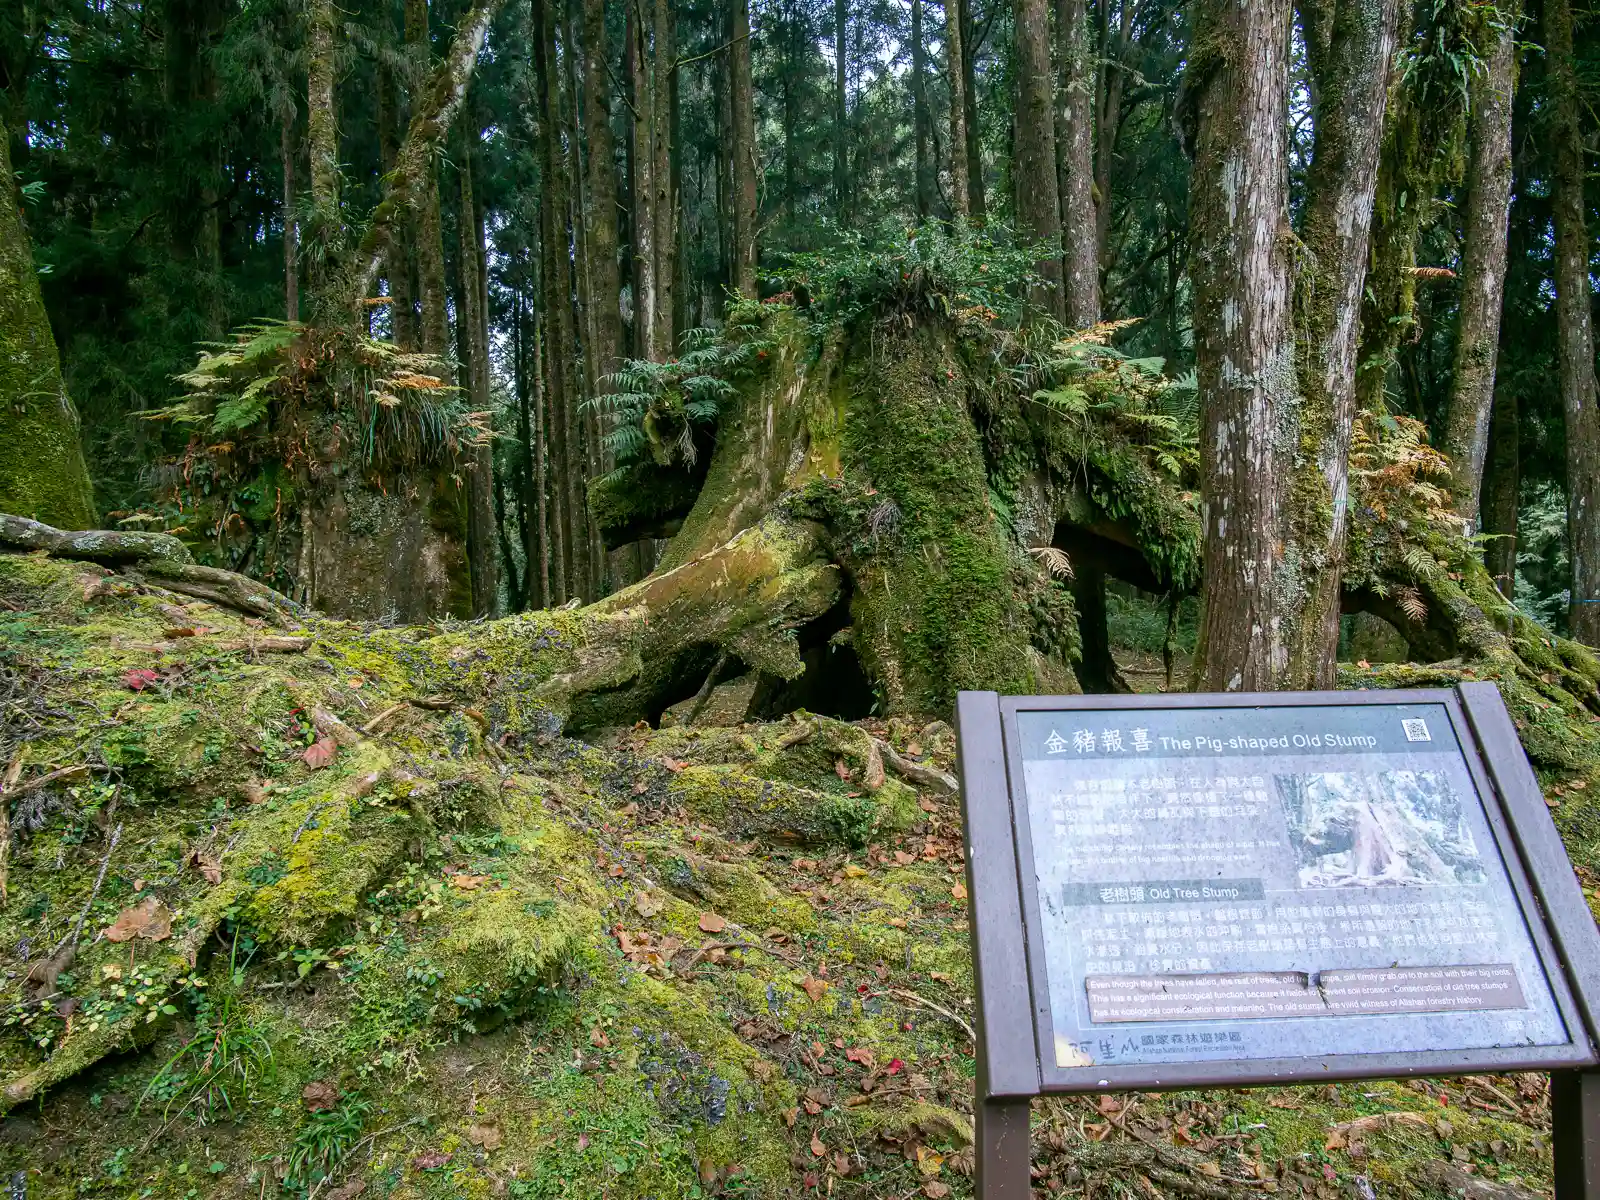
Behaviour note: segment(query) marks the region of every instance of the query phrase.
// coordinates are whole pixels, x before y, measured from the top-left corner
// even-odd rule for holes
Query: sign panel
[[[1571,1041],[1446,704],[1432,703],[1017,712],[1015,718],[1031,862],[1021,864],[1036,898],[1051,1034],[1046,1050],[1058,1068],[1181,1061],[1279,1059],[1307,1053],[1362,1054],[1557,1046]]]

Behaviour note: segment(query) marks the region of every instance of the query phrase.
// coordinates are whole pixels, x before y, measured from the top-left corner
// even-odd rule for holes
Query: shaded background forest
[[[1035,188],[1018,186],[1039,125],[1019,98],[1026,6],[994,0],[756,0],[656,0],[656,4],[514,0],[500,8],[417,220],[410,217],[383,266],[383,298],[366,300],[370,333],[447,359],[456,385],[450,418],[477,412],[503,436],[465,456],[492,459],[492,473],[460,471],[475,594],[447,602],[458,616],[591,600],[649,571],[658,550],[650,537],[608,554],[585,497],[628,448],[601,397],[620,358],[673,359],[692,329],[718,325],[738,282],[740,242],[753,240],[766,296],[963,213],[1005,242],[1017,225],[1042,231]],[[182,530],[216,562],[290,589],[295,563],[270,551],[287,479],[228,456],[180,422],[148,420],[181,396],[198,347],[254,320],[306,318],[321,262],[367,227],[419,93],[465,11],[452,0],[330,5],[281,0],[25,0],[0,14],[4,120],[67,389],[77,405],[103,524]],[[1171,377],[1193,366],[1186,157],[1178,117],[1190,29],[1183,5],[1151,0],[1061,0],[1046,14],[1069,277],[1074,248],[1093,256],[1098,278],[1087,320],[1140,318],[1117,335],[1125,353],[1164,358]],[[1388,411],[1425,420],[1440,443],[1452,393],[1475,106],[1494,24],[1520,15],[1475,0],[1421,0],[1402,12],[1400,57],[1383,150],[1361,372]],[[1506,575],[1515,536],[1516,601],[1561,633],[1567,622],[1565,451],[1554,314],[1552,195],[1556,148],[1541,5],[1533,3],[1516,28],[1508,263],[1483,518],[1492,573]],[[1291,208],[1304,197],[1313,98],[1300,34],[1292,52]],[[741,50],[747,47],[753,104],[754,238],[740,235]],[[1586,165],[1594,160],[1593,20],[1579,12],[1575,41]],[[1092,187],[1070,187],[1066,160],[1087,137]],[[703,455],[714,425],[684,420],[685,457]],[[336,181],[317,182],[330,116],[336,130]],[[1386,295],[1378,259],[1399,261],[1405,285]],[[953,56],[949,21],[964,34]]]

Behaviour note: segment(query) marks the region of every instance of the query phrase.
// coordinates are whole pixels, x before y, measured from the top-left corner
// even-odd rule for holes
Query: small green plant
[[[206,990],[204,980],[191,976],[187,987],[197,1015],[193,1036],[166,1061],[147,1086],[136,1107],[136,1112],[148,1102],[161,1103],[163,1118],[169,1122],[189,1112],[199,1125],[211,1124],[225,1116],[237,1119],[257,1085],[274,1073],[275,1063],[271,1045],[263,1034],[249,1022],[239,998],[247,967],[256,949],[254,942],[236,931],[231,944],[228,981],[214,993]]]
[[[353,1093],[342,1097],[333,1107],[309,1113],[295,1137],[289,1158],[285,1187],[307,1189],[326,1179],[359,1142],[372,1104]]]

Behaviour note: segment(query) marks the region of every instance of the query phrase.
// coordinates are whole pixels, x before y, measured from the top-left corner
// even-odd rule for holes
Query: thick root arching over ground
[[[972,1001],[958,812],[939,775],[952,767],[953,735],[942,722],[904,718],[849,724],[801,712],[775,722],[722,728],[621,726],[596,745],[563,736],[561,708],[542,703],[596,614],[546,614],[457,629],[369,629],[319,620],[282,632],[105,569],[31,555],[0,557],[0,754],[10,831],[0,934],[5,980],[0,1170],[26,1173],[28,1196],[750,1197],[971,1195]],[[1042,1194],[1077,1194],[1110,1178],[1147,1178],[1155,1195],[1367,1195],[1446,1196],[1467,1184],[1548,1192],[1549,1156],[1544,1081],[1528,1077],[1041,1102],[1035,1128]],[[1600,779],[1540,759],[1563,829],[1582,834]]]

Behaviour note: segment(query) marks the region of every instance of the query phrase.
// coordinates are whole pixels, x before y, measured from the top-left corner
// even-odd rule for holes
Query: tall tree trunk
[[[1565,409],[1568,513],[1567,526],[1571,576],[1569,626],[1573,638],[1591,646],[1600,646],[1600,409],[1597,404],[1589,262],[1590,250],[1585,193],[1586,159],[1573,41],[1573,19],[1569,0],[1546,0],[1545,21],[1553,111],[1554,173],[1553,205],[1556,240],[1554,274],[1561,392]]]
[[[604,377],[616,369],[622,350],[618,256],[617,195],[615,153],[610,122],[607,41],[604,0],[584,0],[584,122],[588,153],[588,196],[592,218],[585,223],[591,272],[592,342],[589,349],[597,377]]]
[[[653,89],[650,84],[649,38],[642,8],[644,0],[628,0],[628,50],[633,117],[633,173],[631,227],[633,236],[634,312],[634,353],[641,358],[657,360],[662,354],[656,343],[655,314],[658,306],[655,244],[656,222],[655,211]]]
[[[950,168],[950,202],[955,217],[967,217],[970,208],[967,154],[964,63],[964,44],[960,0],[944,0],[945,18],[945,34],[944,43],[947,83],[950,100],[949,120]],[[845,0],[836,0],[836,12],[842,10]],[[843,46],[842,37],[838,45]]]
[[[1056,317],[1062,316],[1060,239],[1061,233],[1054,123],[1054,76],[1051,65],[1048,11],[1045,0],[1017,0],[1015,7],[1015,64],[1018,77],[1013,164],[1013,182],[1019,235],[1031,242],[1044,242],[1044,252],[1036,266],[1044,285],[1034,289],[1033,302]]]
[[[208,337],[218,338],[223,329],[219,196],[223,152],[215,118],[218,84],[212,47],[225,15],[216,0],[170,0],[164,7],[164,91],[170,140],[167,155],[174,185],[165,205],[171,258],[182,267],[182,287],[193,289],[192,300],[174,297],[176,304],[193,303],[202,315]]]
[[[314,292],[321,293],[327,281],[327,269],[314,264],[329,264],[342,238],[339,190],[338,133],[334,91],[337,47],[337,8],[333,0],[310,0],[309,25],[307,138],[310,161],[310,191],[314,230],[322,251],[313,257],[312,284]]]
[[[842,228],[847,227],[851,204],[849,174],[850,132],[848,102],[848,40],[849,0],[834,0],[834,52],[833,193],[836,223]],[[735,8],[747,10],[747,0],[735,0]]]
[[[410,239],[391,245],[384,269],[388,284],[390,325],[393,341],[402,348],[411,349],[416,347],[415,313],[411,285],[411,248]],[[378,114],[380,158],[383,175],[389,175],[398,163],[398,141],[401,129],[398,84],[393,69],[384,64],[379,64]]]
[[[1459,314],[1449,402],[1441,447],[1452,461],[1454,510],[1473,528],[1479,523],[1479,500],[1495,393],[1495,380],[1507,255],[1507,227],[1512,179],[1511,138],[1513,93],[1516,85],[1516,40],[1514,11],[1495,35],[1484,70],[1471,81],[1471,155],[1468,170]]]
[[[299,320],[299,260],[298,227],[295,199],[295,155],[293,134],[294,112],[291,106],[286,107],[280,118],[280,162],[282,178],[282,197],[281,216],[283,227],[284,259],[285,319],[291,323]]]
[[[418,338],[423,352],[442,355],[448,342],[448,317],[446,299],[443,235],[435,154],[430,154],[425,176],[420,180],[414,211],[409,214],[410,239],[414,242],[419,290]],[[429,32],[429,14],[427,0],[405,0],[405,33],[408,52],[413,59],[413,70],[422,73],[432,59]],[[418,105],[419,95],[412,95],[413,115]]]
[[[1288,685],[1304,689],[1330,689],[1334,686],[1349,495],[1348,455],[1355,414],[1355,373],[1360,305],[1368,261],[1368,244],[1388,89],[1389,65],[1394,55],[1399,0],[1301,0],[1308,64],[1315,87],[1314,142],[1300,237],[1308,256],[1296,282],[1301,290],[1298,377],[1304,399],[1299,412],[1299,456],[1288,484],[1290,547],[1301,596],[1284,624],[1288,649]],[[1314,34],[1319,25],[1332,33],[1326,41]]]
[[[1497,387],[1493,403],[1489,442],[1480,507],[1482,531],[1493,536],[1485,543],[1484,558],[1486,568],[1504,596],[1514,599],[1519,507],[1520,463],[1520,429],[1517,397],[1514,389],[1502,383]]]
[[[10,134],[0,122],[0,336],[5,350],[0,355],[0,512],[29,517],[70,531],[94,528],[95,509],[81,444],[78,415],[67,393],[60,369],[57,349],[40,290],[10,159]]]
[[[912,64],[911,81],[915,151],[915,206],[918,223],[924,222],[933,214],[935,182],[930,151],[931,117],[926,91],[926,53],[923,32],[923,0],[911,0],[911,38]]]
[[[1059,84],[1058,152],[1064,250],[1063,261],[1064,314],[1066,323],[1073,328],[1087,328],[1100,320],[1098,229],[1094,196],[1094,127],[1093,120],[1094,76],[1089,58],[1087,0],[1056,0]]]
[[[986,221],[985,180],[977,108],[976,85],[976,57],[978,49],[974,39],[974,27],[969,0],[953,0],[958,9],[961,38],[964,117],[968,192],[968,216],[975,225],[982,226]]]
[[[473,185],[473,143],[479,138],[475,122],[467,121],[463,131],[460,173],[459,255],[460,261],[459,321],[464,333],[462,362],[465,389],[475,410],[487,411],[489,390],[484,280],[482,276],[483,227]],[[496,543],[496,523],[493,505],[493,460],[491,446],[482,446],[466,451],[466,472],[468,529],[467,548],[471,579],[472,613],[476,618],[492,614],[497,604],[499,579]]]
[[[757,272],[756,227],[758,216],[757,170],[748,0],[733,0],[733,26],[730,50],[730,95],[732,126],[733,232],[734,286],[740,295],[752,299],[759,296]],[[836,186],[842,169],[843,129],[836,134],[839,140],[835,148]]]
[[[1191,202],[1195,344],[1202,407],[1203,617],[1194,673],[1197,691],[1271,690],[1287,683],[1295,605],[1283,589],[1304,590],[1286,561],[1288,464],[1282,431],[1293,426],[1297,404],[1287,248],[1287,133],[1289,0],[1196,0],[1193,9],[1196,53],[1187,64],[1186,99],[1195,115]]]
[[[653,60],[652,67],[652,181],[655,193],[653,205],[656,303],[653,319],[652,339],[658,353],[668,358],[675,357],[674,298],[676,278],[678,198],[673,189],[672,152],[672,90],[676,67],[675,15],[670,0],[654,0]]]
[[[1121,108],[1124,85],[1124,68],[1132,38],[1132,18],[1135,5],[1131,0],[1122,0],[1117,31],[1113,33],[1110,26],[1109,0],[1099,0],[1099,26],[1101,67],[1098,90],[1098,116],[1095,151],[1096,252],[1099,269],[1104,270],[1110,266],[1110,227],[1112,212],[1113,167],[1122,118]]]

